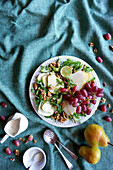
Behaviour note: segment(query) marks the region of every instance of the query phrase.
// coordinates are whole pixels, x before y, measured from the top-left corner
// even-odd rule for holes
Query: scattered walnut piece
[[[59,111],[55,111],[55,114],[59,113],[57,112]]]
[[[59,120],[60,116],[60,114],[56,114],[50,118],[53,118],[57,120]]]
[[[97,53],[97,48],[94,48],[93,52],[94,50],[94,53]]]
[[[52,68],[56,67],[56,63],[54,62],[53,61],[50,65],[51,69]]]
[[[15,155],[18,156],[19,156],[19,150],[15,150]]]
[[[22,140],[23,141],[25,141],[24,137]]]
[[[95,46],[94,45],[94,43],[92,42],[88,45],[91,47]]]
[[[110,108],[112,106],[109,104],[107,104],[108,108]]]
[[[37,143],[37,140],[33,140],[34,143]]]
[[[14,158],[10,158],[11,161],[15,161],[15,159]]]
[[[51,97],[52,95],[50,91],[47,92],[48,94],[47,93],[48,97]]]
[[[106,87],[106,83],[104,81],[103,86]]]
[[[52,86],[48,88],[48,90],[52,90],[56,87],[54,86]]]
[[[38,87],[37,83],[34,83],[34,88],[36,91]]]
[[[41,90],[42,98],[44,100],[45,100],[46,94],[44,90]]]
[[[113,109],[111,109],[110,112],[113,113]]]
[[[19,138],[20,141],[22,141],[22,138]]]
[[[113,50],[113,45],[110,45],[109,47],[112,52]]]
[[[57,64],[58,68],[60,68],[60,63],[59,62],[55,63]]]
[[[56,65],[56,62],[51,62],[52,65]]]
[[[57,106],[55,106],[55,109],[57,109]]]
[[[28,142],[28,140],[24,140],[26,141],[23,143],[27,144]]]
[[[59,78],[61,78],[61,74],[57,73],[56,72],[56,76]]]
[[[84,115],[84,113],[85,112],[81,111],[81,114]]]
[[[74,68],[73,70],[74,74],[76,71]]]
[[[104,99],[103,97],[101,100],[102,103],[105,103],[106,101],[105,97]]]
[[[73,66],[68,66],[72,69],[73,69]]]
[[[63,119],[64,117],[67,121],[69,118],[69,117],[64,111],[63,114]]]
[[[60,119],[57,121],[61,121],[59,122],[64,123],[67,119],[64,118],[60,116]]]

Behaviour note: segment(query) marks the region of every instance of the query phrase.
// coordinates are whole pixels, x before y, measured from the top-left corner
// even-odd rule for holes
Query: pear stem
[[[113,144],[112,144],[108,142],[109,145],[113,146]]]

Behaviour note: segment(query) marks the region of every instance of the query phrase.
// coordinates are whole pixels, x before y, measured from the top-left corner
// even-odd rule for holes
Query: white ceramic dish
[[[40,148],[36,147],[32,147],[27,150],[26,151],[23,156],[23,163],[26,168],[29,168],[29,166],[33,157],[36,153],[41,152],[43,156],[42,162],[38,165],[36,164],[29,169],[32,170],[40,170],[44,168],[46,164],[46,155],[44,151]]]
[[[68,58],[74,61],[79,61],[83,64],[84,64],[89,67],[92,68],[89,64],[84,61],[83,60],[73,56],[57,56],[59,57],[55,57],[48,60],[43,63],[37,68],[32,77],[30,84],[29,91],[29,95],[31,103],[35,111],[42,119],[50,124],[54,125],[55,126],[67,128],[67,127],[71,127],[79,125],[79,123],[77,122],[75,123],[70,120],[68,120],[64,123],[58,122],[54,122],[56,121],[50,118],[47,118],[42,115],[38,114],[38,109],[35,105],[34,98],[33,92],[32,94],[31,90],[38,74],[40,74],[41,65],[46,66],[50,64],[52,62],[54,62],[59,58],[63,61],[67,60]],[[97,103],[95,105],[91,104],[92,111],[90,115],[88,115],[85,117],[81,117],[81,123],[82,123],[88,120],[93,114],[96,110],[99,104],[100,100],[100,98],[98,98]],[[91,71],[93,72],[90,72],[93,78],[94,76],[95,78],[95,83],[99,88],[100,86],[100,84],[99,79],[95,71]]]

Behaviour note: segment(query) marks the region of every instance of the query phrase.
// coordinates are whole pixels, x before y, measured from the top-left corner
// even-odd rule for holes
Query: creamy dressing
[[[20,123],[20,119],[15,119],[17,120],[13,120],[9,121],[7,129],[7,131],[10,135],[14,136],[18,133],[19,129],[20,125],[19,127]]]

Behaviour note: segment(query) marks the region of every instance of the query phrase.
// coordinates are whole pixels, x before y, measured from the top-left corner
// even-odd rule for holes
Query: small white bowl
[[[27,150],[26,151],[23,156],[23,163],[26,168],[29,168],[31,165],[32,164],[34,155],[39,152],[42,153],[43,157],[41,162],[40,163],[36,163],[29,169],[32,170],[39,170],[43,169],[46,164],[46,155],[44,151],[40,148],[36,147],[32,147]]]

